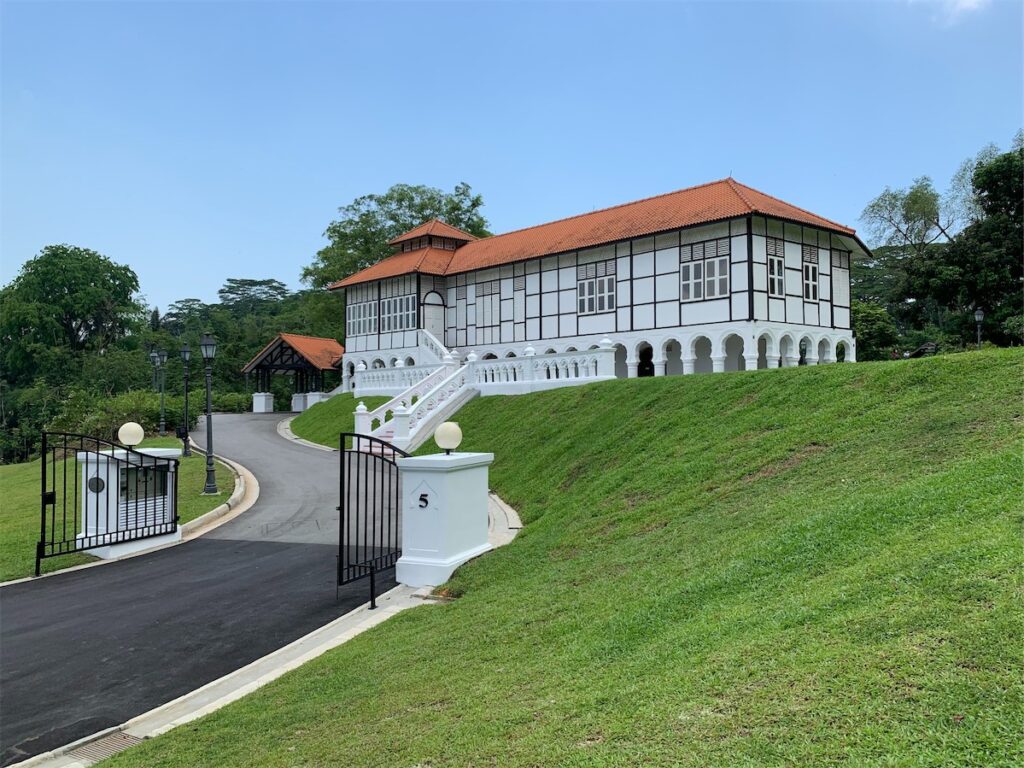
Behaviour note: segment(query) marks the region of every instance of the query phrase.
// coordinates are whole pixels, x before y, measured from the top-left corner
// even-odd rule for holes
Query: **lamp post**
[[[164,398],[165,372],[164,366],[167,358],[167,352],[153,348],[149,354],[149,358],[153,367],[154,379],[154,388],[159,388],[160,396],[160,414],[159,433],[162,437],[166,434],[165,429],[165,402]]]
[[[204,361],[205,371],[206,397],[206,435],[207,439],[206,452],[206,480],[203,494],[217,494],[217,490],[213,458],[212,427],[212,401],[211,386],[212,364],[216,351],[216,340],[208,334],[203,334],[200,343],[201,354]]]
[[[183,364],[184,392],[184,410],[181,437],[183,441],[183,456],[188,457],[192,455],[189,438],[189,364],[191,352],[187,342],[181,346],[180,354]]]
[[[153,390],[157,392],[157,366],[160,361],[160,354],[155,346],[150,346],[150,354],[146,355],[150,360],[150,365],[153,366]]]
[[[160,386],[160,413],[159,436],[166,436],[165,403],[166,363],[168,356],[166,350],[158,350],[159,362]]]
[[[982,344],[982,325],[985,315],[983,309],[979,307],[974,311],[974,318],[976,323],[977,341],[977,346],[980,351]]]

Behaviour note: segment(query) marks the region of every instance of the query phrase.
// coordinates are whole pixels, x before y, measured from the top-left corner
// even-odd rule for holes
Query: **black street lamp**
[[[216,340],[208,334],[204,334],[200,341],[200,348],[205,367],[206,401],[206,431],[207,435],[206,458],[206,481],[203,494],[217,494],[217,490],[213,458],[212,427],[212,397],[211,388],[212,364],[216,351]]]
[[[158,350],[159,361],[160,383],[160,413],[159,436],[166,436],[165,405],[166,362],[168,356],[166,350]]]
[[[976,323],[977,339],[977,346],[980,351],[982,344],[982,325],[985,315],[984,311],[979,306],[974,313],[974,318]]]
[[[180,436],[183,441],[183,456],[188,457],[192,455],[189,437],[189,426],[190,422],[189,415],[189,364],[191,352],[187,342],[181,346],[180,354],[183,364],[184,390],[184,415]]]
[[[165,377],[165,366],[167,355],[165,351],[152,348],[149,354],[149,358],[153,367],[153,380],[154,388],[159,387],[161,408],[159,431],[160,436],[165,436],[165,411],[164,407]]]

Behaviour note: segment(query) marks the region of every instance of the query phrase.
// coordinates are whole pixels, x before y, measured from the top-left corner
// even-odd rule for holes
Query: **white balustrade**
[[[399,366],[388,368],[374,368],[357,371],[354,377],[354,393],[356,397],[372,395],[399,395],[439,369],[437,364],[413,366]]]
[[[474,386],[479,389],[482,395],[518,394],[583,384],[615,378],[614,367],[615,351],[610,341],[603,340],[602,346],[592,350],[537,356],[529,346],[522,357],[513,358],[477,360],[473,354],[467,357],[467,364],[471,370],[470,376]]]
[[[446,353],[448,352],[447,348],[434,336],[428,331],[421,328],[418,332],[418,339],[419,347],[426,350],[436,358],[437,362],[443,361]]]
[[[599,346],[590,350],[538,356],[531,346],[525,347],[522,357],[479,360],[474,352],[467,354],[465,363],[460,365],[449,350],[444,350],[443,365],[357,371],[357,393],[372,393],[400,382],[403,375],[415,374],[415,381],[386,403],[370,412],[361,402],[355,411],[355,431],[361,434],[372,434],[388,440],[403,449],[415,448],[439,421],[450,417],[463,403],[477,394],[486,395],[521,394],[614,379],[615,351],[610,340],[603,338]]]
[[[355,431],[359,434],[377,434],[391,428],[384,426],[391,422],[387,414],[392,414],[411,405],[413,400],[421,397],[428,392],[449,374],[451,368],[444,366],[417,366],[416,369],[429,369],[429,373],[418,380],[385,403],[371,411],[367,409],[361,402],[355,412]],[[411,367],[400,370],[407,372],[415,369]],[[379,425],[374,428],[374,421]]]

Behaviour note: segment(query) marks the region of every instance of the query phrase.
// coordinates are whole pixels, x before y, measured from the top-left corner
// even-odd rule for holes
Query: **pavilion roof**
[[[316,337],[282,332],[277,334],[266,346],[243,367],[242,372],[247,373],[257,368],[271,356],[273,352],[283,345],[288,347],[312,367],[321,370],[334,370],[338,362],[344,353],[344,348],[336,339],[330,338]]]

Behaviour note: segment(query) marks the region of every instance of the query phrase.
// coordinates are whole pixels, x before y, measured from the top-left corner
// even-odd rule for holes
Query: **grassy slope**
[[[341,432],[352,432],[354,428],[353,411],[361,400],[370,411],[388,401],[389,397],[362,397],[357,399],[348,393],[337,395],[326,401],[316,404],[293,419],[290,426],[292,430],[298,437],[335,448],[338,444],[338,437]]]
[[[40,467],[39,461],[0,466],[0,582],[32,575],[35,562],[35,547],[39,537]],[[179,480],[179,516],[182,523],[194,519],[224,502],[233,490],[234,477],[229,468],[217,462],[217,482],[220,493],[216,496],[201,496],[205,481],[205,458],[197,453],[187,459],[182,459]],[[46,573],[90,561],[96,559],[82,552],[43,560],[42,571]],[[142,445],[146,447],[181,447],[180,441],[170,437],[147,439]]]
[[[491,486],[518,509],[528,525],[513,544],[461,568],[449,586],[458,601],[408,611],[229,707],[117,756],[116,766],[469,765],[1002,765],[1021,764],[1022,710],[1019,590],[1023,355],[1004,351],[909,361],[613,382],[525,397],[477,399],[458,415],[470,449],[495,451]]]

